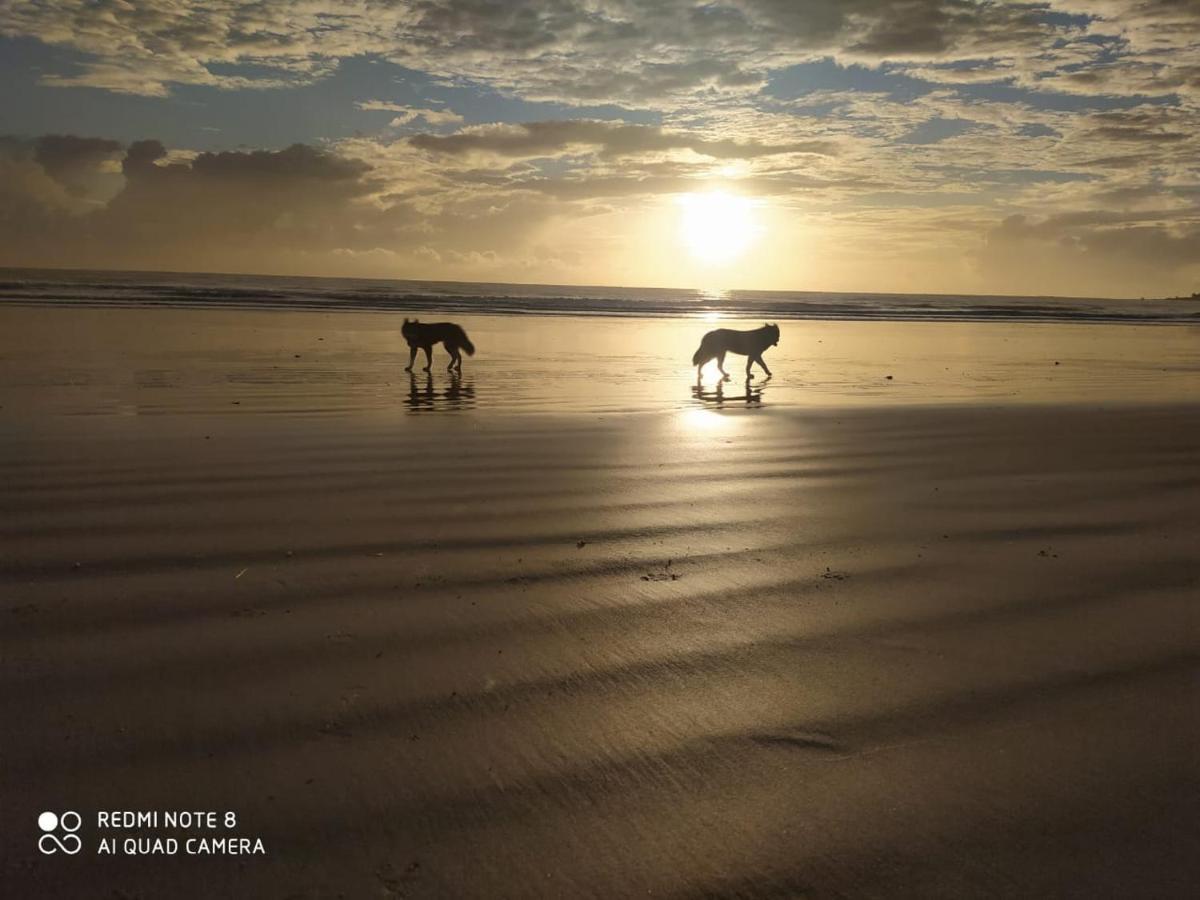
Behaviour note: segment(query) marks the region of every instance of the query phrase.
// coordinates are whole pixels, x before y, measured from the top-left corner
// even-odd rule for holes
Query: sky
[[[502,0],[257,0],[0,0],[0,265],[174,270],[731,289],[1168,296],[1200,291],[1200,0],[1054,0],[1018,3],[971,0]]]

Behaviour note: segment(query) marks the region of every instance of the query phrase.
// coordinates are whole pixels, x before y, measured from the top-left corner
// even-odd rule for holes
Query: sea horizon
[[[1200,324],[1200,299],[1184,297],[1140,299],[1046,295],[730,289],[717,290],[636,286],[468,281],[142,270],[0,267],[0,304],[102,307],[165,307],[379,312],[458,313],[481,315],[566,315],[803,320],[981,321],[1152,324]]]

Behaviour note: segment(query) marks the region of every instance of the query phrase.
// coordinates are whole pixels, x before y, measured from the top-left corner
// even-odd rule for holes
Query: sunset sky
[[[1200,291],[1200,0],[1054,0],[1038,4],[954,0],[717,0],[713,2],[606,0],[377,2],[172,0],[0,2],[0,265],[129,268],[689,287],[1154,296]]]

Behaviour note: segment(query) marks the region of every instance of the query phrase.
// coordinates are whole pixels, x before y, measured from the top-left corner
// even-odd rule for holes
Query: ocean
[[[0,304],[105,307],[174,307],[228,309],[433,313],[759,319],[774,321],[803,320],[982,321],[1152,324],[1200,324],[1200,299],[1150,300],[924,294],[728,291],[613,287],[186,273],[67,270],[0,269]]]

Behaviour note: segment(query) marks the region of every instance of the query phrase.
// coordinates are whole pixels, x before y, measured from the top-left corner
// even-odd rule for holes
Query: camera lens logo
[[[81,816],[72,810],[59,815],[48,811],[40,814],[37,821],[42,833],[37,844],[43,854],[50,855],[60,852],[70,855],[78,854],[82,847],[82,841],[75,833],[81,827]],[[63,834],[61,838],[57,832],[60,828]]]

